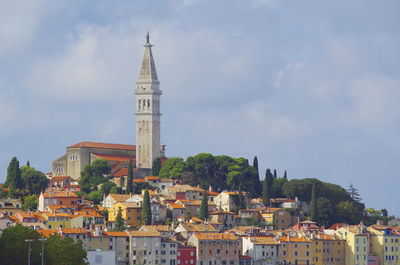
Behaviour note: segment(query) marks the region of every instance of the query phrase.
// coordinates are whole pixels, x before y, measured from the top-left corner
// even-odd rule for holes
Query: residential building
[[[161,240],[160,256],[161,260],[161,265],[177,265],[177,257],[178,243],[170,238],[164,237],[162,237]]]
[[[394,231],[392,231],[392,227],[388,226],[380,225],[373,225],[367,228],[367,229],[370,234],[370,252],[378,256],[381,265],[385,265],[400,264],[399,258],[400,252],[399,253],[400,243],[400,234]]]
[[[196,265],[196,248],[192,246],[184,246],[180,245],[178,246],[177,255],[177,264],[180,265]]]
[[[218,210],[219,209],[220,209],[224,211],[233,212],[237,211],[237,209],[238,205],[234,202],[238,200],[238,192],[221,192],[221,193],[214,197],[214,202]],[[249,205],[250,200],[247,194],[248,193],[243,192],[243,196],[245,200],[245,205]],[[236,197],[235,199],[233,198]]]
[[[224,229],[225,228],[231,228],[235,226],[236,224],[236,219],[235,217],[236,213],[225,211],[212,211],[214,212],[209,212],[209,219],[210,223],[218,223],[222,225]]]
[[[109,251],[99,250],[100,249],[93,251],[87,251],[87,261],[89,264],[90,265],[116,265],[118,264],[117,261],[116,253],[113,251]]]
[[[12,216],[10,215],[14,215],[17,211],[18,212],[22,210],[22,201],[19,199],[14,199],[6,198],[4,199],[0,199],[0,215],[2,214]]]
[[[78,197],[74,192],[66,191],[54,191],[56,192],[51,191],[46,193],[41,193],[39,197],[38,210],[44,212],[47,206],[51,206],[60,205],[69,207],[73,208],[77,208],[78,204]]]
[[[105,197],[105,194],[102,202],[102,206],[108,209],[112,207],[115,203],[120,202],[124,202],[128,200],[131,196],[128,194],[111,194],[111,193]]]
[[[346,258],[345,265],[368,265],[369,246],[370,244],[369,239],[369,235],[366,230],[366,228],[361,225],[355,225],[353,226],[347,226],[339,228],[335,233],[339,238],[345,240],[345,260]]]
[[[187,244],[196,247],[196,259],[198,265],[233,265],[239,263],[239,256],[241,253],[241,239],[234,234],[224,233],[195,233],[190,237]]]
[[[109,210],[108,220],[111,221],[115,221],[118,214],[119,208],[121,208],[122,218],[124,219],[127,226],[132,226],[132,227],[136,226],[140,223],[141,219],[141,213],[142,207],[134,202],[118,202],[113,205]]]
[[[182,223],[178,225],[175,230],[176,233],[180,233],[185,239],[189,239],[194,233],[217,233],[218,231],[210,224],[203,223],[199,224],[191,223]]]
[[[130,264],[161,264],[161,258],[160,254],[161,244],[161,236],[158,232],[136,231],[129,231],[130,249]]]
[[[243,255],[251,257],[254,265],[270,265],[280,264],[281,260],[280,252],[280,248],[281,244],[277,238],[269,236],[243,236],[242,239],[243,251]]]
[[[294,238],[288,235],[287,237],[280,237],[279,240],[281,243],[281,251],[282,261],[284,265],[288,264],[301,265],[308,265],[312,264],[312,240],[302,237]]]
[[[109,232],[103,232],[103,234],[107,235],[109,238],[109,250],[115,252],[117,260],[117,264],[120,265],[124,265],[129,264],[129,236],[127,232],[117,232],[111,231]]]
[[[291,227],[291,215],[285,210],[281,208],[268,208],[262,212],[262,217],[265,221],[267,225],[269,230],[283,230]]]

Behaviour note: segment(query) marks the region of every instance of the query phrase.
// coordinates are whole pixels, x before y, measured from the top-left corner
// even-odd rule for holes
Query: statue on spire
[[[146,39],[146,44],[150,44],[149,41],[149,32],[147,32]]]

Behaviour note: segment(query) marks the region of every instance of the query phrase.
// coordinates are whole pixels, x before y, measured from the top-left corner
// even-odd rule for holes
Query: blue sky
[[[400,151],[400,49],[399,18],[400,1],[350,1],[230,0],[210,1],[202,0],[140,1],[66,1],[1,1],[0,22],[0,180],[5,180],[8,163],[16,155],[23,165],[28,159],[33,166],[45,172],[51,171],[51,161],[64,154],[66,146],[85,140],[135,144],[135,98],[133,93],[142,57],[146,31],[150,31],[156,65],[162,89],[162,142],[167,145],[167,155],[184,157],[202,152],[252,159],[257,154],[261,170],[276,168],[281,176],[286,169],[290,178],[315,177],[345,186],[351,183],[359,189],[367,207],[387,208],[390,214],[400,216],[400,207],[394,199],[400,185],[399,169]]]

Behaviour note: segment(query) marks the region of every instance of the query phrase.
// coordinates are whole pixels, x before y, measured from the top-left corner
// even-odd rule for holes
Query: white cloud
[[[288,63],[283,69],[278,72],[274,84],[275,87],[279,87],[281,86],[281,82],[285,77],[288,74],[292,71],[299,69],[303,69],[305,66],[306,65],[302,62],[294,62],[292,63]]]

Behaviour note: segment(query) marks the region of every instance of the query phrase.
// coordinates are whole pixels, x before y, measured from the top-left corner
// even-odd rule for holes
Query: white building
[[[280,264],[281,257],[280,254],[280,242],[273,237],[257,237],[243,236],[242,239],[243,251],[243,255],[252,257],[254,261],[253,265],[271,265]]]
[[[87,251],[87,260],[90,265],[117,265],[117,261],[116,256],[114,251],[105,251],[97,250],[95,251]]]

